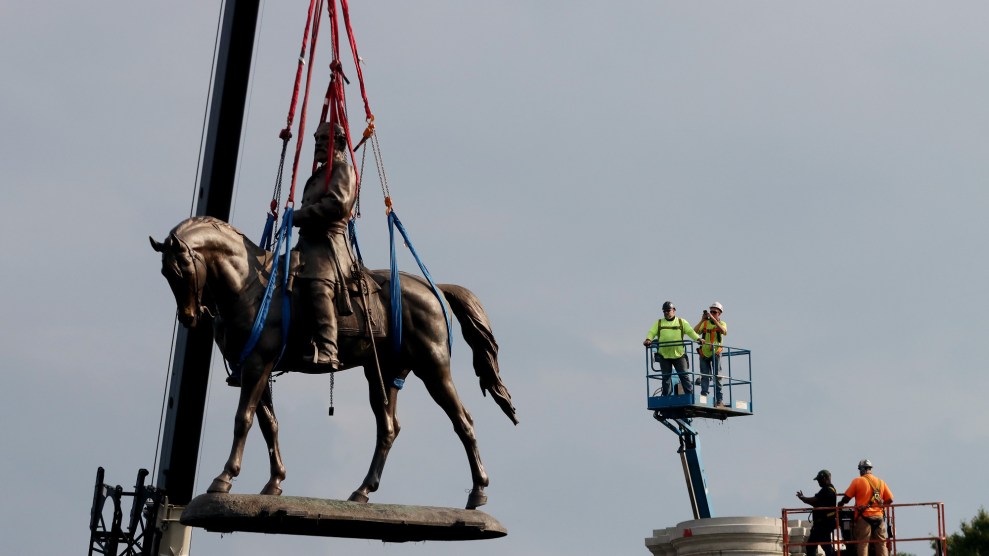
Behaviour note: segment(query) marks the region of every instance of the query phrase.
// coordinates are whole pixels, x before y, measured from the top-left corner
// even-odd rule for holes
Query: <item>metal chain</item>
[[[358,194],[356,204],[355,218],[360,218],[361,216],[360,196],[361,188],[364,180],[364,176],[366,157],[367,150],[365,146],[362,152],[360,167],[359,179],[357,187]]]
[[[275,184],[272,201],[280,201],[283,178],[283,172],[289,139],[285,138],[283,141],[278,168],[276,175]]]
[[[334,395],[335,377],[335,373],[331,372],[330,375],[330,400],[328,412],[329,417],[334,415]]]
[[[273,195],[270,211],[277,216],[278,204],[280,203],[283,178],[283,172],[288,144],[290,138],[284,138],[283,142]],[[272,245],[277,244],[281,236],[281,228],[277,225],[278,219],[276,216],[273,227]]]
[[[384,198],[390,198],[390,191],[388,185],[382,158],[380,145],[376,131],[372,133],[371,140],[375,161]]]

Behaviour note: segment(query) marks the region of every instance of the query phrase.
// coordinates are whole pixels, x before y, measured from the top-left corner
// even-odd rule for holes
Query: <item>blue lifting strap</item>
[[[284,251],[283,255],[282,292],[283,305],[282,322],[282,347],[279,357],[279,361],[284,353],[289,333],[291,320],[291,298],[288,291],[288,286],[289,276],[291,269],[291,253],[290,249],[291,235],[291,231],[293,227],[294,208],[287,206],[283,221]]]
[[[286,346],[290,322],[290,309],[291,303],[287,291],[287,284],[291,261],[289,246],[291,239],[293,209],[288,206],[283,217],[282,224],[277,235],[273,257],[271,274],[249,337],[242,350],[237,364],[231,365],[233,372],[231,376],[237,377],[245,360],[255,348],[265,324],[275,286],[280,276],[282,284],[283,311],[282,320],[282,347],[278,359],[280,360]],[[271,213],[262,238],[262,242],[268,241],[270,246],[270,228],[273,219]],[[279,276],[279,265],[283,267]]]
[[[355,251],[360,268],[364,267],[362,255],[359,247],[357,235],[356,222],[356,218],[351,218],[348,224],[348,229],[350,242]]]
[[[394,348],[396,353],[400,351],[402,339],[402,310],[400,278],[397,265],[394,235],[394,228],[397,227],[410,251],[428,282],[442,309],[448,331],[448,348],[452,353],[452,324],[442,295],[436,286],[428,270],[418,255],[411,242],[405,229],[393,208],[388,214],[390,246],[390,275],[391,281],[390,286],[391,308],[391,330]]]
[[[269,212],[268,214],[259,245],[261,248],[269,251],[272,250],[272,234],[275,221],[277,217],[273,212]]]

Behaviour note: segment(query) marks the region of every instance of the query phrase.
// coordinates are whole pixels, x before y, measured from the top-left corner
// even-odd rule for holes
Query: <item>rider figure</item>
[[[346,158],[348,147],[345,131],[342,127],[324,122],[315,131],[315,146],[314,159],[320,165],[306,183],[299,208],[294,214],[293,224],[299,227],[299,239],[296,247],[301,257],[295,281],[301,313],[309,313],[307,321],[313,325],[313,340],[315,352],[304,361],[316,371],[326,372],[339,370],[337,338],[337,311],[334,305],[336,299],[343,310],[342,314],[351,314],[344,275],[352,268],[353,259],[347,240],[348,221],[356,201],[356,175]],[[334,143],[332,162],[328,163],[331,132]]]

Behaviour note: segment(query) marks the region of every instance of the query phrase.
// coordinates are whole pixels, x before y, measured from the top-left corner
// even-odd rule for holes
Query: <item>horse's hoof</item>
[[[276,486],[272,486],[266,485],[264,489],[260,493],[261,495],[280,496],[283,491],[280,487]]]
[[[354,491],[348,499],[348,501],[360,503],[368,503],[368,496],[358,491]]]
[[[219,478],[215,478],[212,482],[208,489],[207,488],[207,493],[211,493],[226,494],[231,490],[232,484],[228,481]]]
[[[467,503],[466,509],[472,510],[487,503],[488,497],[479,489],[475,489],[470,492]]]

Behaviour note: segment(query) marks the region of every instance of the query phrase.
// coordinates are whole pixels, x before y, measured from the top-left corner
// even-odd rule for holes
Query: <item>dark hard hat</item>
[[[821,469],[814,478],[814,480],[819,480],[823,479],[830,480],[831,478],[831,472],[825,469]]]
[[[858,464],[858,468],[861,469],[872,469],[873,465],[869,459],[862,459]]]
[[[676,309],[674,305],[671,301],[665,301],[662,306],[662,310],[666,311],[667,310],[674,310]]]

